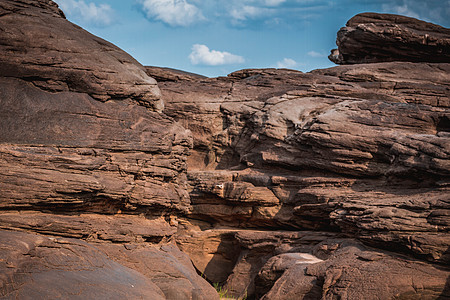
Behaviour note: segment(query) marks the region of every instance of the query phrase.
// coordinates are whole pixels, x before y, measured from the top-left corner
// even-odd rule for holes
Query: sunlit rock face
[[[0,3],[0,159],[0,227],[9,231],[0,231],[0,298],[33,299],[41,298],[118,299],[219,299],[216,290],[197,274],[189,259],[170,241],[177,228],[177,216],[189,211],[190,203],[186,185],[186,158],[193,142],[190,132],[162,112],[163,104],[157,82],[145,73],[145,68],[122,50],[67,21],[57,5],[51,1],[38,0],[6,1]]]
[[[437,58],[433,63],[399,62],[394,52],[388,62],[356,61],[358,65],[342,66],[305,73],[293,70],[261,69],[241,70],[220,78],[200,78],[176,73],[161,75],[168,70],[147,66],[148,75],[159,76],[159,84],[166,107],[165,112],[192,131],[194,147],[188,160],[188,179],[192,208],[178,233],[179,247],[190,255],[195,265],[209,280],[224,282],[226,288],[236,297],[244,295],[267,299],[293,299],[349,296],[351,300],[373,293],[386,296],[433,297],[448,293],[444,288],[448,272],[439,273],[434,264],[448,265],[449,227],[450,137],[450,65],[445,57]],[[354,255],[354,250],[342,250],[340,258],[325,258],[319,273],[312,273],[299,279],[309,268],[284,266],[296,263],[289,259],[278,272],[265,264],[284,254],[298,255],[314,252],[313,248],[331,238],[336,240],[335,249],[339,248],[344,237],[351,237],[379,250],[357,247],[362,251],[372,251],[387,258],[366,264],[368,273],[379,274],[383,268],[389,274],[404,274],[405,283],[394,284],[396,276],[380,277],[371,283],[361,280],[365,275],[347,275],[331,269],[359,263],[361,257],[350,263],[347,258]],[[359,20],[385,20],[373,23],[379,30],[391,28],[384,15],[364,14],[351,19],[349,25]],[[407,281],[428,274],[427,267],[434,274],[424,288],[416,291]],[[432,264],[404,260],[385,250],[404,254]],[[428,23],[429,30],[440,28],[435,34],[444,35],[448,30]],[[359,289],[345,288],[341,285],[347,280]],[[350,46],[354,41],[342,40],[340,47]],[[245,234],[257,234],[258,238],[241,238]],[[407,272],[402,266],[418,271]],[[293,237],[292,232],[305,233]],[[204,254],[195,250],[204,247]],[[397,20],[412,20],[398,16]],[[360,40],[360,48],[367,46]],[[390,290],[382,286],[396,286]]]
[[[355,16],[348,21],[345,27],[341,28],[338,33],[336,41],[338,48],[333,50],[329,57],[330,60],[337,64],[352,64],[382,62],[398,61],[421,62],[444,63],[450,63],[450,29],[437,25],[423,21],[408,17],[389,14],[363,13]]]

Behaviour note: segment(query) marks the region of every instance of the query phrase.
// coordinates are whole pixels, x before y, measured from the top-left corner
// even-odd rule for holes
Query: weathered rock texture
[[[446,279],[450,272],[442,266],[449,264],[450,152],[450,63],[385,62],[338,67],[306,73],[290,70],[242,70],[224,77],[205,79],[160,80],[159,85],[166,104],[165,112],[191,130],[194,138],[194,148],[188,160],[188,178],[192,209],[187,216],[191,219],[178,234],[178,243],[181,249],[189,254],[195,265],[211,281],[223,282],[226,289],[234,296],[265,297],[269,299],[335,299],[340,298],[355,299],[379,293],[385,298],[398,297],[437,297],[448,294]],[[367,265],[360,273],[355,273],[360,261],[350,249],[337,259],[325,258],[319,273],[297,280],[308,262],[301,259],[333,235],[335,239],[355,238],[376,249],[364,250],[387,258]],[[264,266],[278,255],[287,255],[291,264],[301,264],[289,280],[281,276],[290,270],[286,264],[267,275],[270,266]],[[294,242],[291,237],[272,240],[272,236],[281,230],[299,231],[315,237],[314,242]],[[243,233],[259,235],[243,243],[241,238]],[[355,278],[366,278],[370,274],[380,274],[367,283]],[[402,259],[386,250],[408,255]],[[146,68],[149,75],[155,74],[156,68]],[[205,256],[198,253],[199,247],[205,249]],[[347,269],[349,274],[334,269]],[[417,289],[416,282],[425,282]],[[314,234],[303,230],[315,230]]]
[[[143,67],[124,52],[65,20],[57,6],[50,0],[5,0],[0,5],[0,220],[0,297],[6,299],[66,298],[149,299],[219,299],[209,282],[222,284],[228,296],[264,299],[431,299],[449,297],[450,119],[450,65],[445,57],[436,63],[387,62],[338,67],[306,73],[275,69],[243,70],[215,79],[165,68]],[[348,24],[372,22],[377,30],[393,28],[391,16],[359,15]],[[447,35],[447,29],[424,24],[411,27],[409,20],[398,17],[399,26],[437,32],[431,37]],[[360,47],[349,46],[365,40],[341,40],[361,56],[353,62],[369,62]],[[392,57],[408,57],[405,52],[392,52]],[[411,42],[409,33],[401,30],[400,36]]]
[[[136,271],[114,262],[93,246],[79,240],[72,239],[48,237],[18,232],[0,231],[1,242],[0,247],[0,268],[1,272],[0,295],[2,299],[125,299],[165,299],[164,294],[152,281]]]
[[[439,62],[450,63],[450,29],[408,17],[389,14],[363,13],[355,16],[348,21],[345,27],[341,28],[337,35],[337,42],[338,49],[334,49],[329,57],[330,60],[338,64],[349,64],[382,62],[399,61],[422,62]]]
[[[189,259],[169,241],[177,230],[177,216],[190,210],[189,196],[186,187],[186,158],[192,143],[191,133],[166,115],[159,112],[163,107],[156,81],[145,73],[145,68],[120,49],[70,23],[52,1],[1,1],[0,9],[0,146],[0,229],[40,233],[36,235],[10,231],[0,233],[1,279],[0,297],[7,299],[41,299],[45,298],[106,299],[218,299],[217,292],[196,271]]]
[[[160,111],[163,107],[156,81],[145,74],[145,69],[129,55],[110,43],[89,33],[81,28],[67,21],[57,5],[52,0],[5,0],[0,3],[1,26],[0,37],[0,60],[2,76],[18,78],[29,82],[42,89],[53,92],[69,91],[85,93],[100,101],[128,99],[153,108]]]
[[[423,299],[435,299],[444,298],[442,287],[446,285],[448,273],[437,268],[417,261],[413,261],[391,254],[374,251],[354,242],[342,240],[327,240],[317,246],[312,252],[321,257],[323,261],[310,255],[294,253],[287,255],[274,257],[263,267],[258,276],[267,280],[280,269],[284,271],[272,288],[262,299],[268,300],[273,299],[279,300],[290,299]],[[322,249],[333,248],[326,254],[321,253]]]

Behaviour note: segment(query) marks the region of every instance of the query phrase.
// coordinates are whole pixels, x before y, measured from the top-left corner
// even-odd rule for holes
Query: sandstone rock
[[[168,116],[155,111],[162,110],[160,93],[155,81],[145,73],[145,69],[127,54],[109,43],[88,33],[67,21],[54,2],[41,0],[2,1],[0,5],[0,47],[2,68],[0,72],[0,228],[14,231],[0,233],[1,297],[27,299],[45,298],[98,299],[218,299],[216,291],[198,275],[187,257],[169,243],[177,228],[177,217],[190,209],[186,180],[186,158],[192,143],[190,133]],[[41,233],[46,236],[21,233],[16,231]]]
[[[150,208],[167,207],[171,209],[186,210],[189,202],[184,188],[183,173],[185,166],[184,157],[190,145],[189,135],[184,129],[165,116],[149,111],[145,107],[125,104],[121,101],[99,102],[84,94],[74,93],[63,93],[51,94],[18,79],[4,78],[0,80],[1,89],[0,94],[2,109],[0,140],[1,157],[0,161],[2,182],[1,205],[10,209],[32,208],[37,209],[53,208],[56,204],[62,212],[75,208],[103,213],[115,213],[119,211],[146,211]]]
[[[448,105],[450,78],[450,64],[396,63],[385,63],[335,67],[306,74],[287,70],[244,70],[231,74],[226,78],[202,79],[184,84],[180,82],[160,82],[163,97],[167,104],[165,111],[193,131],[194,151],[188,161],[188,176],[193,207],[190,216],[224,226],[255,227],[342,231],[356,235],[374,246],[385,248],[393,247],[435,261],[447,262],[448,236],[446,232],[449,224],[442,212],[448,209],[449,119]],[[223,192],[232,182],[233,186],[258,188],[265,191],[264,201],[245,202]]]
[[[170,81],[192,81],[197,80],[206,79],[207,77],[197,74],[169,68],[158,67],[154,67],[146,66],[146,73],[151,77],[155,79],[159,82]]]
[[[144,69],[139,63],[126,53],[110,43],[89,33],[77,26],[67,21],[55,3],[49,0],[4,0],[0,5],[0,13],[2,17],[0,21],[0,50],[2,54],[0,58],[1,69],[0,76],[19,78],[29,82],[42,89],[53,92],[68,91],[86,93],[98,100],[105,101],[112,99],[132,101],[160,111],[163,107],[163,103],[160,99],[160,93],[155,81],[146,74]]]
[[[52,299],[56,298],[73,299],[122,299],[127,298],[142,299],[166,299],[160,289],[149,279],[136,271],[114,262],[93,246],[79,240],[53,237],[47,237],[25,233],[0,230],[0,299]]]
[[[296,269],[302,266],[305,268],[310,264],[321,262],[322,260],[310,254],[306,253],[284,253],[271,257],[261,269],[255,279],[255,285],[256,295],[258,299],[266,294],[273,287],[275,282],[281,277],[286,270],[294,266]],[[302,286],[305,284],[296,282],[296,285]],[[308,288],[308,293],[310,290]]]
[[[273,257],[287,253],[306,252],[312,252],[318,244],[329,238],[336,238],[341,235],[335,233],[304,231],[300,232],[280,231],[247,230],[228,228],[206,228],[204,223],[199,222],[189,223],[180,222],[181,229],[177,235],[177,243],[182,251],[188,254],[198,271],[211,282],[220,283],[229,296],[238,297],[253,297],[265,289],[262,295],[269,290],[271,286],[263,288],[260,283],[255,280],[262,267]],[[259,284],[255,291],[255,283]],[[198,250],[203,248],[203,253]]]
[[[127,267],[136,270],[148,278],[159,287],[164,294],[166,299],[210,300],[220,299],[214,288],[203,278],[198,275],[191,262],[188,256],[182,252],[174,245],[170,244],[162,245],[158,247],[131,243],[124,246],[111,244],[104,244],[98,245],[109,257]]]
[[[450,272],[420,262],[393,255],[389,253],[375,251],[351,241],[341,242],[335,247],[336,241],[327,241],[317,246],[317,250],[329,246],[335,248],[330,256],[324,261],[310,264],[292,263],[274,285],[272,289],[260,299],[343,299],[391,299],[395,298],[402,299],[437,299],[441,297],[447,297],[446,282]],[[350,284],[357,281],[359,284]]]
[[[218,295],[205,279],[224,286],[230,296],[271,299],[361,299],[376,295],[382,298],[434,298],[447,296],[448,290],[450,179],[450,64],[440,57],[438,63],[388,62],[343,66],[306,73],[284,69],[241,70],[221,78],[208,78],[167,68],[143,67],[119,49],[68,22],[53,2],[44,0],[4,1],[0,5],[0,51],[4,52],[0,74],[0,228],[9,230],[0,244],[2,297],[32,297],[44,290],[45,296],[75,297],[104,297],[95,290],[107,289],[105,298],[194,299],[218,299]],[[349,33],[365,28],[400,34],[411,43],[425,31],[436,33],[427,37],[427,51],[438,51],[446,42],[447,29],[402,18],[394,27],[391,16],[363,14],[349,22]],[[162,109],[161,99],[167,104],[163,113],[157,112]],[[46,236],[33,235],[17,231],[35,232]],[[158,79],[161,96],[154,80]]]
[[[408,17],[388,14],[367,13],[363,13],[355,16],[348,21],[345,27],[341,28],[337,35],[337,41],[338,49],[334,49],[329,57],[330,60],[338,64],[351,64],[396,61],[425,62],[435,62],[450,63],[450,29]]]
[[[168,223],[163,216],[159,217],[154,217],[138,215],[114,214],[114,215],[90,213],[80,211],[75,214],[56,212],[52,214],[32,211],[16,211],[10,210],[0,214],[0,228],[12,230],[23,230],[37,232],[42,234],[68,237],[82,239],[93,242],[106,242],[121,243],[142,242],[158,243],[167,241],[176,231],[176,227]],[[105,206],[109,205],[105,202]]]

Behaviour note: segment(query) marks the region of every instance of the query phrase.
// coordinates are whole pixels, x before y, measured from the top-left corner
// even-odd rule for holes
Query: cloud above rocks
[[[294,68],[299,65],[298,64],[295,60],[289,58],[285,58],[281,61],[277,62],[276,67],[279,68]]]
[[[244,63],[245,59],[241,56],[233,54],[224,51],[210,50],[206,45],[197,44],[193,45],[191,54],[189,56],[190,61],[194,65],[201,65],[214,66],[230,64],[237,64]]]
[[[384,0],[381,6],[382,11],[387,12],[408,16],[436,23],[440,23],[449,24],[450,16],[450,0],[425,0],[427,1],[419,0],[394,0],[390,1]]]
[[[332,0],[228,0],[226,1],[220,0],[137,0],[138,6],[148,20],[156,22],[161,22],[169,26],[176,27],[185,27],[194,25],[205,21],[210,22],[220,21],[235,27],[267,26],[278,25],[282,23],[288,24],[300,21],[311,16],[311,10],[319,12],[326,6],[331,5]]]
[[[91,25],[100,27],[104,27],[113,24],[114,16],[114,11],[109,4],[96,4],[92,2],[87,2],[83,0],[55,0],[59,6],[63,11],[69,19],[72,19],[84,25]]]
[[[189,26],[205,19],[200,9],[186,0],[140,0],[139,3],[143,12],[147,18],[152,21],[159,21],[173,27],[182,27]]]
[[[327,54],[323,52],[311,51],[310,51],[306,54],[309,56],[315,58],[327,57]]]

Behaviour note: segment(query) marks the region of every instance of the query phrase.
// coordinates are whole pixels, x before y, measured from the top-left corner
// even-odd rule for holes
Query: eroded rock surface
[[[0,3],[0,29],[0,50],[1,76],[19,78],[48,91],[56,92],[69,91],[85,93],[100,101],[128,99],[160,111],[163,107],[163,103],[160,98],[160,93],[155,80],[147,75],[144,68],[129,55],[114,45],[89,33],[81,28],[67,21],[57,5],[52,0],[5,0]]]
[[[0,298],[34,298],[38,296],[72,298],[218,299],[218,295],[208,282],[221,284],[229,296],[251,299],[361,299],[373,295],[388,299],[444,298],[449,296],[450,120],[450,66],[446,52],[434,63],[396,62],[398,56],[409,58],[405,49],[427,30],[427,51],[418,52],[419,57],[446,47],[448,30],[429,24],[384,15],[362,14],[348,22],[348,40],[341,39],[339,47],[354,49],[353,63],[384,61],[384,53],[370,58],[355,45],[363,40],[371,28],[378,38],[397,34],[408,42],[386,62],[337,67],[308,73],[283,69],[240,70],[225,77],[210,78],[166,68],[143,67],[121,50],[66,21],[56,4],[48,0],[7,0],[0,3],[0,46],[2,67],[0,71],[0,277]],[[350,35],[365,28],[360,41]]]
[[[147,277],[110,259],[103,253],[91,245],[76,239],[58,238],[25,233],[0,230],[0,275],[0,298],[5,299],[53,299],[57,298],[68,299],[122,299],[126,298],[143,299],[165,299],[163,292]]]
[[[276,230],[314,230],[318,232],[333,232],[356,238],[377,249],[371,251],[391,257],[366,272],[377,272],[385,265],[394,268],[393,274],[402,274],[403,266],[412,270],[423,268],[421,263],[416,265],[412,257],[431,262],[430,284],[424,290],[435,298],[444,292],[448,270],[439,271],[433,264],[447,265],[449,261],[449,199],[450,140],[449,129],[450,63],[385,62],[338,67],[306,73],[290,70],[263,69],[238,71],[225,77],[192,80],[160,80],[159,85],[166,104],[166,112],[192,131],[195,146],[188,160],[188,178],[192,207],[188,217],[202,221],[189,232],[179,232],[178,242],[181,249],[191,255],[195,266],[209,278],[223,282],[226,289],[236,297],[263,297],[257,291],[267,291],[278,275],[269,275],[271,282],[256,276],[273,256],[295,251],[278,252],[268,251],[251,256],[236,234],[240,230],[251,231],[264,229],[262,234],[267,240]],[[314,299],[322,297],[345,297],[328,291],[322,285],[313,283],[317,278],[305,278],[304,292]],[[375,285],[392,287],[385,292],[391,297],[412,291],[410,286],[395,286],[393,277],[377,280]],[[406,254],[410,257],[402,264],[390,264],[399,259],[384,250]],[[292,286],[293,282],[272,291],[267,297],[281,297],[280,291]],[[371,292],[371,285],[364,285],[351,297]],[[195,254],[195,247],[205,247],[205,255]],[[214,265],[223,267],[224,272],[214,272]],[[265,282],[259,289],[254,287],[258,280]],[[238,244],[241,251],[236,253],[230,250]],[[286,299],[302,299],[298,294]],[[311,253],[309,249],[297,253]],[[326,240],[324,236],[317,244]]]
[[[177,229],[177,217],[191,210],[186,181],[186,158],[192,143],[191,134],[173,119],[159,112],[163,107],[156,81],[145,73],[145,69],[125,52],[67,21],[54,2],[41,0],[1,1],[0,6],[0,107],[0,228],[8,230],[0,232],[1,279],[0,297],[6,299],[200,299],[219,299],[213,287],[197,274],[189,259],[170,242]]]
[[[317,262],[319,259],[313,257],[308,260],[297,253],[297,260],[284,261],[284,272],[275,283],[270,291],[260,299],[272,299],[282,300],[287,299],[390,299],[394,298],[401,299],[436,299],[445,298],[448,294],[448,288],[443,291],[442,287],[448,284],[448,272],[443,271],[436,267],[388,253],[381,253],[365,247],[353,241],[339,240],[338,242],[331,240],[320,243],[313,253],[321,254],[321,249],[333,248],[327,255],[321,255],[326,260]],[[267,270],[277,271],[277,265],[270,260],[258,275],[267,277]],[[281,260],[280,256],[275,258]]]
[[[370,13],[363,13],[355,16],[348,21],[345,27],[341,28],[337,35],[337,42],[338,49],[334,49],[329,57],[330,60],[337,64],[351,64],[381,62],[398,61],[448,63],[450,62],[450,29],[446,28],[430,23],[412,18],[398,15]]]

